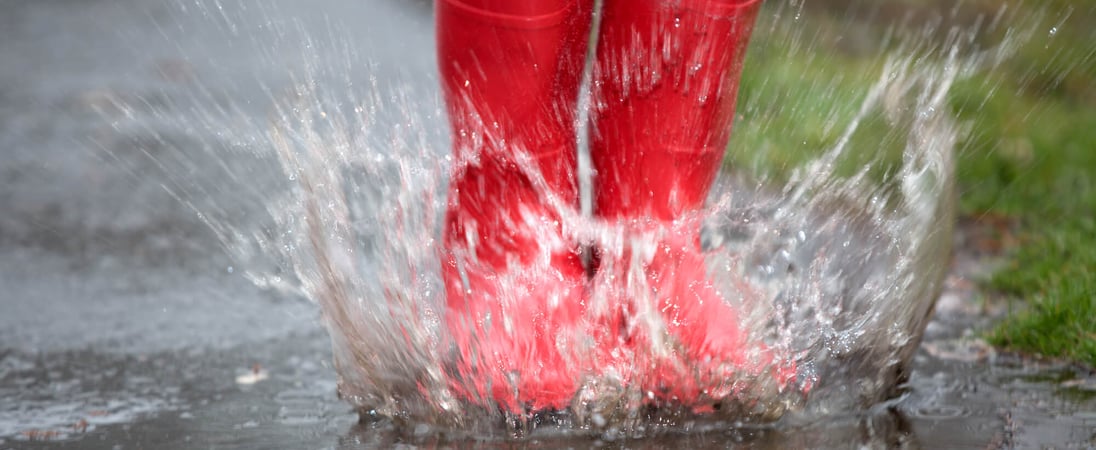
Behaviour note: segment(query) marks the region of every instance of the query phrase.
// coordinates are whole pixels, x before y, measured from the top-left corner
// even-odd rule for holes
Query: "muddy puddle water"
[[[892,188],[832,175],[829,165],[846,148],[819,149],[820,157],[788,185],[721,183],[704,234],[715,250],[710,262],[754,283],[765,301],[739,306],[765,319],[759,333],[805,370],[798,382],[813,384],[811,397],[779,400],[794,412],[775,424],[748,424],[725,418],[685,418],[616,433],[576,432],[549,424],[514,442],[501,424],[498,431],[459,436],[449,428],[382,417],[400,411],[454,411],[405,393],[400,373],[435,380],[441,363],[430,345],[437,331],[429,313],[439,292],[430,246],[448,150],[434,76],[431,7],[418,1],[206,2],[117,0],[94,2],[0,2],[0,60],[21,62],[0,65],[0,210],[0,399],[0,448],[290,448],[489,447],[879,448],[1096,447],[1096,381],[1082,369],[998,355],[975,337],[1002,309],[984,302],[972,283],[988,271],[988,260],[967,250],[963,228],[953,242],[950,234],[951,150],[961,129],[938,107],[951,81],[991,59],[949,54],[961,38],[935,49],[914,45],[890,59],[875,86],[866,86],[859,119],[885,113],[898,125],[888,139],[908,142]],[[331,310],[329,284],[317,283],[316,268],[323,268],[361,298],[342,312]],[[316,257],[341,251],[308,238],[343,230],[354,253],[325,268]],[[761,21],[787,20],[798,2],[774,5]],[[399,326],[421,344],[409,348],[390,340]],[[354,406],[373,408],[381,415],[360,422]],[[898,384],[894,368],[909,360],[909,380]],[[930,321],[929,298],[944,292]],[[950,266],[946,254],[954,242],[957,256]],[[930,53],[939,66],[915,59]],[[309,218],[309,204],[325,212]],[[919,346],[917,332],[929,321]]]

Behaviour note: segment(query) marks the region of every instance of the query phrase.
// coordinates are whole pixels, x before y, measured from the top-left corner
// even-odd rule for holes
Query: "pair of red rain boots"
[[[602,320],[600,325],[587,321],[587,275],[579,257],[580,245],[565,228],[564,216],[578,210],[576,131],[577,102],[594,0],[437,0],[438,55],[444,95],[453,132],[455,158],[443,238],[443,272],[448,308],[446,324],[458,353],[455,384],[466,399],[516,412],[567,408],[584,377],[616,363],[613,348],[649,345],[654,337],[636,335],[626,322],[638,299],[614,299],[620,320]],[[743,55],[760,0],[604,0],[592,84],[596,106],[591,121],[591,155],[595,171],[595,216],[633,231],[658,235],[657,251],[644,260],[645,286],[673,344],[687,360],[711,367],[743,365],[748,345],[735,311],[724,302],[707,277],[699,242],[699,212],[719,168],[730,133]],[[623,381],[655,385],[663,400],[690,403],[707,387],[697,384],[695,369],[689,375],[652,359],[649,374]],[[565,338],[592,326],[599,328],[591,346]]]

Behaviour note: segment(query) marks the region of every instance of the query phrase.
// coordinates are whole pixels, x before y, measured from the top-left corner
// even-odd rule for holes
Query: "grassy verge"
[[[1071,359],[1096,367],[1096,85],[1096,6],[1076,6],[1064,0],[1048,0],[1041,2],[1011,2],[1004,20],[1014,22],[988,31],[979,38],[991,43],[1015,31],[1033,31],[1013,56],[994,70],[976,75],[956,85],[950,100],[954,113],[973,130],[959,146],[957,174],[960,190],[960,213],[967,218],[1004,218],[1015,225],[1018,245],[1005,250],[1009,262],[986,285],[1015,299],[1009,317],[987,335],[994,344],[1015,350]],[[743,78],[740,109],[743,119],[727,161],[731,165],[779,179],[805,160],[833,145],[859,105],[866,88],[879,75],[887,26],[906,20],[932,21],[935,13],[950,11],[933,0],[897,0],[873,11],[871,2],[834,1],[801,12],[805,17],[797,21],[789,19],[797,11],[784,11],[783,19],[759,26]],[[872,157],[885,161],[900,148],[885,124],[868,121],[854,137],[853,148],[876,149],[874,155],[851,155],[843,165],[849,173]],[[981,0],[965,4],[973,11],[952,16],[953,25],[976,22],[980,14],[991,19],[1004,0]],[[788,5],[770,1],[770,12]]]

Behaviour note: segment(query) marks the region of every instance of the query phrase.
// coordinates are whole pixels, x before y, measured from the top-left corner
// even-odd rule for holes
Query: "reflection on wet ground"
[[[335,17],[345,19],[332,34],[365,52],[377,66],[349,70],[388,83],[431,85],[430,18],[422,2],[364,1],[202,3],[123,0],[93,2],[0,0],[0,212],[0,448],[386,448],[404,445],[427,447],[788,448],[1032,448],[1096,447],[1096,377],[1080,367],[1030,361],[994,352],[973,336],[1002,309],[982,299],[971,284],[988,268],[983,258],[961,251],[918,356],[904,398],[857,415],[838,412],[819,423],[785,423],[773,428],[739,428],[731,424],[707,424],[709,432],[642,437],[575,436],[544,428],[520,443],[499,437],[457,441],[427,426],[402,427],[385,420],[361,424],[349,406],[336,398],[329,340],[319,324],[317,308],[301,299],[264,291],[249,283],[217,245],[215,233],[179,197],[235,221],[256,220],[255,196],[277,188],[269,161],[245,152],[175,151],[219,142],[184,120],[152,114],[137,129],[124,126],[127,110],[112,109],[121,102],[186,116],[195,102],[231,102],[258,132],[271,102],[268,92],[283,89],[292,67],[307,63],[306,44],[287,45],[301,29],[326,37]],[[246,146],[248,142],[223,142],[226,151]]]
[[[673,445],[688,448],[1030,448],[1040,446],[1086,448],[1096,443],[1096,390],[1091,386],[1075,386],[1076,372],[1065,366],[1037,365],[999,355],[992,363],[946,361],[922,353],[906,398],[870,411],[852,415],[840,413],[819,423],[785,424],[772,428],[738,428],[731,424],[705,424],[706,432],[637,437],[569,435],[552,429],[542,429],[522,441],[512,441],[501,435],[472,440],[448,438],[444,431],[422,426],[399,426],[387,420],[359,423],[348,405],[335,398],[334,372],[329,366],[328,340],[320,329],[284,338],[227,350],[181,351],[142,355],[107,355],[88,350],[32,355],[10,351],[3,356],[0,390],[11,402],[0,413],[3,448],[390,448],[404,444],[417,447],[558,448],[563,447],[662,448]]]

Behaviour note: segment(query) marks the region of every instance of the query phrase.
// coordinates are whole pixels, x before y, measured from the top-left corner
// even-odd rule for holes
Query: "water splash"
[[[728,181],[707,213],[708,262],[712,278],[722,292],[752,292],[727,298],[757,327],[752,332],[803,368],[797,383],[814,386],[810,401],[757,385],[739,388],[772,402],[762,409],[778,417],[783,410],[807,405],[820,412],[874,404],[892,394],[938,293],[949,248],[954,188],[951,157],[958,130],[946,111],[945,95],[959,71],[955,52],[938,65],[914,64],[914,57],[900,57],[887,64],[846,135],[867,115],[884,114],[908,128],[907,142],[893,192],[869,180],[866,170],[847,179],[836,176],[833,161],[848,150],[848,138],[797,173],[778,195]],[[453,397],[446,384],[446,352],[440,347],[443,304],[436,247],[441,183],[448,169],[437,161],[413,116],[386,139],[376,139],[370,126],[352,126],[344,111],[323,99],[308,82],[300,96],[307,102],[281,110],[272,137],[289,179],[297,182],[296,193],[273,210],[286,240],[270,246],[290,261],[304,293],[321,304],[337,353],[341,392],[352,402],[376,414],[446,422],[467,420],[467,407]],[[563,219],[609,248],[619,247],[624,231],[595,223],[571,210]],[[589,419],[596,426],[608,417],[636,417],[639,402],[626,402],[624,415],[600,411]],[[590,384],[583,403],[604,402],[611,389]],[[613,396],[641,397],[643,393],[617,393]],[[355,114],[384,105],[355,108]],[[620,289],[620,285],[604,284],[599,289]],[[652,246],[657,238],[637,238]],[[643,261],[624,262],[638,269]]]
[[[974,31],[955,31],[941,46],[915,45],[900,48],[887,60],[837,144],[795,171],[787,182],[723,175],[704,215],[703,239],[710,278],[727,297],[750,327],[751,338],[774,350],[773,366],[794,364],[799,374],[787,387],[763,377],[730,380],[735,389],[726,396],[745,406],[723,408],[714,420],[771,420],[791,411],[805,418],[868,407],[894,395],[940,289],[950,245],[954,194],[954,148],[963,131],[950,114],[946,96],[956,79],[1000,61],[1011,44],[980,53],[971,51]],[[252,136],[253,148],[274,148],[289,189],[266,191],[262,202],[273,221],[244,230],[210,217],[208,222],[243,261],[257,254],[274,256],[277,268],[252,268],[250,275],[260,284],[300,292],[320,305],[334,345],[340,395],[368,414],[469,429],[507,419],[522,427],[547,416],[506,417],[494,410],[481,408],[454,395],[449,374],[452,357],[445,347],[444,306],[438,251],[445,182],[456,163],[447,157],[441,113],[432,94],[406,86],[386,86],[373,77],[367,85],[356,84],[346,68],[311,64],[289,94],[267,93],[279,103],[269,125],[246,123],[251,130],[269,129],[267,136]],[[593,428],[636,430],[699,426],[690,411],[649,410],[642,400],[646,393],[594,378],[586,380],[571,414],[550,418],[552,422]],[[880,183],[871,172],[886,164],[878,157],[851,176],[840,175],[837,161],[856,151],[852,137],[862,122],[881,116],[889,126],[888,139],[903,143],[900,161]],[[606,249],[654,247],[657,237],[631,234],[555,202],[568,234]],[[593,288],[605,295],[621,295],[620,284],[603,280]],[[207,111],[201,121],[212,125],[231,112]],[[527,160],[520,159],[526,175],[544,185]],[[658,337],[662,323],[636,320]],[[643,261],[620,260],[617,264],[641,272]],[[335,45],[350,67],[351,46]],[[647,290],[641,283],[622,295],[640,295]],[[355,102],[345,92],[357,92]]]

